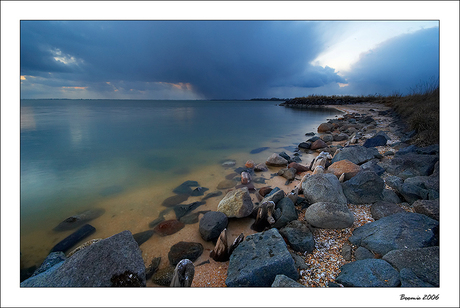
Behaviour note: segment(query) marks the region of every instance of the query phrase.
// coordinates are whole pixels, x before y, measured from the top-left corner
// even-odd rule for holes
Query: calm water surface
[[[292,153],[292,147],[306,139],[305,133],[313,130],[327,118],[340,114],[338,111],[321,109],[297,110],[278,106],[272,101],[150,101],[128,100],[21,100],[21,261],[23,266],[40,263],[54,245],[72,232],[57,232],[52,230],[58,223],[70,216],[91,208],[104,207],[108,212],[91,222],[98,230],[97,235],[104,237],[128,229],[136,231],[140,217],[152,221],[163,208],[160,202],[172,194],[172,189],[185,180],[196,180],[214,192],[219,179],[226,175],[220,164],[227,159],[235,159],[239,165],[250,159],[261,163],[274,152]],[[266,151],[256,154],[250,154],[251,150],[261,147],[270,147]],[[205,178],[210,172],[215,178]]]

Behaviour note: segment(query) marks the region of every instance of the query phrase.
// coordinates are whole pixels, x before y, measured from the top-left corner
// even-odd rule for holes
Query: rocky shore
[[[70,236],[65,244],[57,245],[33,276],[21,283],[21,287],[50,286],[173,286],[216,287],[439,287],[439,146],[418,147],[409,144],[415,132],[408,132],[393,111],[380,104],[333,105],[327,107],[343,110],[345,114],[320,125],[316,132],[306,132],[305,139],[290,151],[269,153],[267,148],[259,148],[248,153],[248,161],[239,167],[233,160],[222,161],[222,168],[225,178],[210,189],[199,185],[199,181],[186,181],[173,190],[173,196],[161,201],[165,209],[156,219],[150,222],[146,231],[134,234],[125,231],[108,238],[90,242],[65,255],[61,247],[70,248],[69,240],[81,240],[88,232]],[[210,243],[213,248],[210,252],[201,243],[181,241],[171,246],[168,256],[168,266],[160,266],[160,260],[154,257],[149,263],[142,259],[142,245],[154,234],[166,237],[181,231],[185,225],[193,225],[205,243]],[[252,161],[249,154],[267,151],[267,159],[263,162]],[[66,219],[59,227],[78,222],[79,226],[90,220]],[[212,200],[218,205],[214,208],[203,210],[203,205]],[[189,261],[183,267],[187,276],[180,276],[184,259]]]

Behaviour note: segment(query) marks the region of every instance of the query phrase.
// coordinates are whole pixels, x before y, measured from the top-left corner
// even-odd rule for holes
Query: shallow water
[[[315,130],[320,123],[341,113],[334,110],[315,109],[309,110],[298,110],[281,107],[270,101],[142,101],[117,100],[21,100],[21,266],[40,265],[52,247],[75,230],[57,232],[52,229],[66,218],[89,209],[104,208],[105,214],[89,222],[98,231],[84,241],[94,238],[105,238],[124,230],[129,230],[134,233],[148,230],[150,222],[157,218],[160,212],[166,208],[161,205],[164,199],[174,195],[172,190],[186,180],[197,180],[200,185],[210,189],[204,194],[218,190],[216,185],[235,169],[222,167],[222,162],[229,159],[236,160],[236,167],[242,166],[249,158],[257,163],[265,161],[272,153],[284,151],[290,154],[297,144],[307,139],[303,134]],[[214,245],[202,241],[196,224],[190,224],[173,235],[162,237],[156,234],[140,246],[147,265],[153,257],[162,256],[162,265],[167,264],[167,254],[169,247],[181,240],[201,242],[205,248],[205,261]],[[223,195],[209,199],[194,211],[215,210]],[[233,231],[247,228],[243,221],[231,221],[229,226],[230,240],[239,235]],[[185,204],[201,200],[202,196],[189,198]],[[269,180],[272,170],[258,175]],[[164,219],[174,219],[176,214],[172,210]],[[263,151],[253,154],[249,152],[262,147],[268,147]],[[265,184],[255,184],[259,188]]]

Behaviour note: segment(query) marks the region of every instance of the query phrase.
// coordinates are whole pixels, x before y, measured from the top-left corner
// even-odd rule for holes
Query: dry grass
[[[382,98],[382,103],[392,108],[400,115],[403,120],[407,122],[411,130],[416,130],[416,135],[413,139],[413,143],[420,146],[425,146],[439,143],[439,124],[440,120],[439,105],[439,88],[434,88],[419,93],[415,93],[405,96],[400,96],[396,95]]]

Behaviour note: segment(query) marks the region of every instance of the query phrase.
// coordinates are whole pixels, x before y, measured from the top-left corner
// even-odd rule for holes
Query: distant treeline
[[[361,96],[334,96],[311,95],[306,97],[299,97],[291,99],[285,100],[285,102],[280,104],[280,106],[295,107],[310,106],[333,105],[341,105],[361,103],[369,102],[373,102],[383,97],[377,95]]]
[[[249,100],[254,101],[285,101],[290,99],[284,98],[278,98],[272,97],[274,98],[253,98]]]

